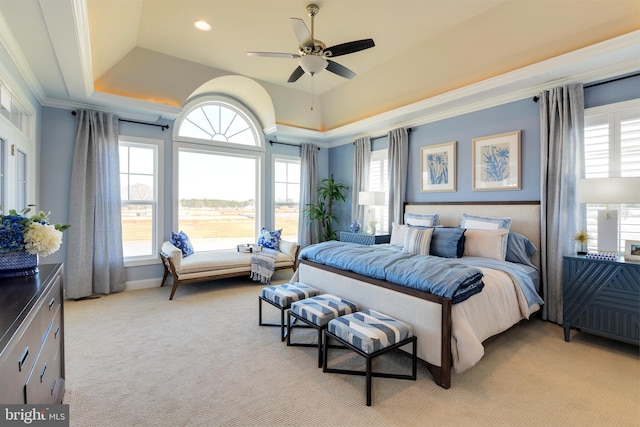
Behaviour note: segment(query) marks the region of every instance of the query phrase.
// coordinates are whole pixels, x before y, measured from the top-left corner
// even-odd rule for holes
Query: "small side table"
[[[388,243],[390,242],[390,234],[381,235],[377,235],[361,233],[355,233],[351,232],[341,231],[340,234],[340,241],[345,242],[355,243],[365,245],[370,245]]]
[[[622,259],[610,260],[589,259],[584,256],[564,256],[563,269],[563,324],[565,341],[570,342],[570,328],[576,328],[582,331],[637,345],[640,343],[640,269],[640,263],[626,262]]]

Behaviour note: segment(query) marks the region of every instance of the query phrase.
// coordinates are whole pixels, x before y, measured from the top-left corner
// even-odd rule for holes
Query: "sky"
[[[187,151],[181,150],[179,157],[179,199],[200,198],[230,200],[247,200],[255,198],[256,171],[260,169],[255,164],[259,161],[254,158],[240,158],[236,156],[228,156],[198,151]]]

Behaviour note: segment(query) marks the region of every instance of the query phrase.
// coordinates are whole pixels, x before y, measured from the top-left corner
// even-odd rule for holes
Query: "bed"
[[[478,243],[477,236],[492,234],[477,229],[485,226],[476,224],[468,218],[510,219],[508,234],[497,231],[493,234],[520,236],[529,245],[539,248],[540,236],[540,202],[507,202],[484,203],[414,203],[405,205],[405,217],[427,218],[436,212],[439,226],[459,228],[464,213],[467,221],[465,252],[461,258],[443,258],[416,254],[425,258],[439,258],[443,263],[461,264],[481,271],[482,281],[481,290],[472,292],[459,301],[458,294],[439,295],[428,290],[398,284],[395,276],[379,269],[371,276],[368,270],[350,267],[341,267],[324,259],[313,259],[316,244],[302,250],[294,279],[317,288],[322,292],[335,294],[359,303],[363,308],[377,310],[411,324],[418,339],[418,356],[430,372],[435,382],[445,389],[451,388],[451,372],[461,373],[478,363],[484,354],[483,342],[529,317],[541,308],[542,300],[539,295],[540,286],[537,271],[540,265],[539,254],[527,251],[527,262],[513,262],[484,260],[484,247],[477,253],[473,252]],[[519,282],[524,280],[520,270],[526,273],[533,283],[535,297],[530,294],[531,283],[524,287]],[[410,220],[419,222],[408,228],[436,229],[415,219]],[[499,269],[493,265],[507,264],[506,272]],[[393,229],[391,244],[399,242],[394,237],[396,228]],[[386,244],[374,250],[391,250]],[[364,252],[356,245],[351,252]],[[395,281],[387,280],[391,276]]]

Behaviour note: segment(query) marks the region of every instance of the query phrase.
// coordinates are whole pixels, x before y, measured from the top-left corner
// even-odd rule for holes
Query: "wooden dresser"
[[[64,360],[63,293],[63,264],[40,265],[38,275],[21,278],[0,279],[0,378],[2,378],[0,389],[0,404],[58,404],[63,401],[65,369]]]

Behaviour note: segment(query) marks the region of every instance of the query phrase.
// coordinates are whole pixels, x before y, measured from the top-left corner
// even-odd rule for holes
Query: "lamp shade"
[[[359,192],[358,197],[358,204],[368,206],[381,206],[385,205],[385,200],[386,192],[365,191],[363,192]]]
[[[640,177],[618,177],[616,178],[593,178],[581,179],[579,183],[579,201],[585,203],[613,203],[640,203]]]
[[[303,55],[299,60],[299,64],[302,69],[308,74],[313,75],[323,70],[328,66],[328,62],[324,57],[316,55]]]

